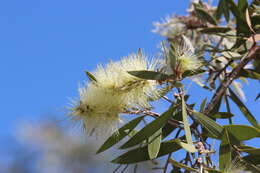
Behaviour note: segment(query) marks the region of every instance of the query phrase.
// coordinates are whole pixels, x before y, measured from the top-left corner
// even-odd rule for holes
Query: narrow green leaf
[[[204,109],[207,101],[207,98],[204,98],[200,106],[200,111],[201,113]]]
[[[202,8],[197,6],[195,6],[195,10],[197,15],[201,20],[209,23],[215,25],[217,25],[217,23],[216,19],[212,16],[206,11]]]
[[[248,140],[256,137],[260,137],[260,130],[254,127],[249,126],[245,125],[224,125],[223,127],[233,136],[238,140],[241,141]]]
[[[186,139],[188,144],[193,145],[192,137],[190,127],[188,120],[188,117],[186,107],[184,96],[182,94],[182,116],[183,120],[184,128]]]
[[[131,138],[124,144],[119,148],[123,149],[128,148],[136,145],[147,139],[151,136],[157,131],[165,125],[170,116],[172,116],[173,112],[175,108],[176,107],[170,107],[169,110],[164,113],[159,117],[155,119],[155,120],[148,124],[136,134]]]
[[[159,152],[161,143],[162,135],[162,130],[161,128],[151,136],[148,139],[148,152],[150,159],[152,159],[156,158]]]
[[[149,80],[166,80],[170,78],[171,77],[167,75],[162,73],[153,71],[142,70],[140,71],[128,71],[128,73],[139,78]]]
[[[189,144],[179,141],[178,143],[182,148],[191,153],[193,153],[198,152],[198,151],[193,144]]]
[[[217,20],[221,20],[220,19],[223,13],[223,11],[225,0],[220,0],[218,4],[216,12],[215,11],[215,16]]]
[[[260,97],[260,92],[255,99],[255,101],[259,99]]]
[[[174,44],[171,44],[169,49],[169,53],[168,57],[169,59],[168,60],[170,63],[172,69],[175,69],[177,60],[176,52],[176,48],[175,48]]]
[[[251,149],[239,149],[239,151],[245,152],[251,154],[256,155],[260,155],[260,148],[255,148]],[[260,157],[260,156],[259,156],[259,157]]]
[[[223,119],[228,119],[234,116],[232,113],[224,112],[218,112],[218,113],[211,115],[210,116],[214,118]]]
[[[198,30],[199,32],[207,34],[210,34],[223,33],[227,32],[231,30],[231,28],[227,27],[221,27],[217,26],[215,27],[203,28]]]
[[[194,70],[196,71],[192,70],[193,71],[190,70],[185,71],[183,74],[183,78],[192,76],[204,73],[205,71],[206,73],[206,71],[202,69],[197,69],[199,70]]]
[[[231,146],[229,137],[228,133],[226,129],[224,129],[224,130],[220,146],[219,153],[219,166],[220,170],[223,170],[229,166],[227,165],[230,165],[232,161],[232,146]]]
[[[217,124],[214,120],[203,114],[199,112],[195,112],[194,110],[193,115],[194,113],[195,117],[203,127],[207,129],[208,132],[216,138],[220,138],[222,135],[223,129],[224,129],[221,125]]]
[[[150,158],[148,154],[148,147],[146,146],[131,150],[123,154],[115,159],[111,161],[112,163],[125,164],[130,164],[145,161],[150,160]],[[157,158],[165,155],[176,151],[182,148],[181,147],[177,142],[180,140],[176,139],[173,139],[175,140],[166,141],[161,143],[160,151],[159,152],[157,156]]]
[[[204,171],[205,170],[209,173],[224,173],[224,172],[211,168],[204,167]]]
[[[139,117],[137,117],[137,118],[129,122],[122,127],[110,137],[106,140],[102,146],[100,147],[96,153],[97,154],[102,152],[108,149],[117,143],[121,140],[126,136],[130,134],[133,130],[139,123],[143,118],[143,116]]]
[[[248,163],[250,163],[254,165],[259,165],[260,163],[260,159],[259,155],[249,154],[251,155],[248,155],[241,158],[246,161]]]
[[[247,108],[244,104],[236,95],[229,87],[230,96],[229,96],[232,100],[239,108],[242,113],[243,113],[246,118],[252,125],[258,129],[260,129],[260,127],[256,119],[255,118]]]
[[[85,71],[85,73],[89,79],[89,80],[93,82],[97,82],[97,80],[94,75],[87,71]]]
[[[179,168],[183,168],[187,170],[188,171],[190,171],[198,173],[200,172],[196,169],[188,166],[184,164],[178,162],[170,158],[169,160],[169,164],[170,163],[174,166]]]
[[[248,78],[260,80],[260,74],[255,71],[256,70],[250,69],[244,69],[240,71],[239,76],[244,77],[248,77]]]
[[[230,14],[228,5],[226,0],[222,0],[224,1],[223,6],[223,10],[224,16],[227,22],[229,22],[230,18]]]
[[[171,132],[172,132],[178,127],[173,126],[170,124],[166,123],[162,129],[162,137],[163,139],[167,137],[167,136],[171,134]],[[173,119],[178,121],[182,121],[182,115],[181,111],[180,111],[177,109],[173,111],[173,115],[172,117]]]
[[[236,52],[229,51],[225,51],[221,53],[224,57],[234,60],[237,60],[242,58],[242,55]]]
[[[239,8],[241,12],[245,11],[245,10],[248,6],[247,0],[238,0],[238,8]]]

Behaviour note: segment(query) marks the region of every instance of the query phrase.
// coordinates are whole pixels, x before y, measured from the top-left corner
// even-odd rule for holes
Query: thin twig
[[[217,106],[217,104],[219,100],[223,95],[228,87],[233,81],[237,76],[242,68],[249,62],[254,58],[255,58],[257,53],[259,53],[260,49],[260,46],[254,45],[249,51],[248,55],[244,58],[241,61],[232,71],[222,82],[220,86],[219,86],[211,100],[207,106],[204,110],[203,113],[205,114],[209,114],[213,109],[216,104]]]

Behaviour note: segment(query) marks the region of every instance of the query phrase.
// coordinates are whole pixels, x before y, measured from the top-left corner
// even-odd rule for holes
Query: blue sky
[[[153,0],[133,0],[129,1],[115,0],[106,1],[97,0],[93,1],[87,0],[78,0],[74,1],[64,0],[26,0],[24,1],[16,0],[10,1],[2,1],[0,4],[0,55],[1,59],[0,68],[1,83],[0,87],[1,97],[0,104],[2,109],[0,119],[0,134],[8,134],[14,130],[18,122],[22,120],[36,121],[40,118],[49,114],[60,115],[64,114],[64,108],[68,103],[68,98],[78,96],[77,92],[78,84],[86,79],[83,70],[93,70],[98,63],[106,63],[110,58],[115,60],[132,52],[136,52],[138,48],[143,48],[146,53],[151,55],[158,52],[157,46],[162,38],[158,35],[151,32],[153,27],[152,23],[161,19],[171,13],[184,14],[189,0],[176,1],[172,0],[157,1]],[[259,89],[259,83],[253,83],[244,88],[251,90],[247,93],[248,100],[247,104],[251,109],[254,114],[260,113],[258,107],[259,103],[253,101],[252,97],[256,96]],[[195,102],[203,98],[199,91],[195,86],[195,97],[192,98]]]
[[[125,56],[139,48],[143,48],[149,54],[155,53],[157,45],[161,37],[149,31],[153,28],[152,22],[159,20],[168,14],[174,12],[183,14],[189,1],[182,1],[177,5],[171,0],[158,1],[152,0],[133,0],[129,1],[113,0],[108,1],[102,0],[78,0],[74,1],[64,0],[24,0],[26,1],[15,0],[11,1],[2,1],[0,4],[0,55],[1,59],[0,68],[1,83],[0,88],[1,96],[0,103],[1,107],[0,134],[5,134],[10,132],[20,120],[36,120],[48,114],[61,114],[68,101],[68,97],[77,97],[77,92],[78,84],[85,79],[84,70],[93,70],[98,63],[105,63],[110,59],[118,59],[122,56]]]

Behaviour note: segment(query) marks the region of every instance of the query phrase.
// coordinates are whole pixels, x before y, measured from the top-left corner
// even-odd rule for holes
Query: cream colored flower
[[[149,70],[155,70],[158,64],[159,63],[155,60],[148,64],[147,58],[140,53],[136,54],[132,54],[127,57],[122,58],[119,62],[112,62],[112,61],[105,66],[99,65],[93,74],[97,80],[86,84],[86,86],[79,89],[80,97],[80,103],[74,103],[72,110],[73,119],[82,121],[85,128],[89,135],[95,132],[99,136],[106,136],[106,135],[116,131],[120,120],[119,114],[128,109],[137,108],[147,108],[151,106],[148,101],[150,97],[154,98],[159,96],[156,89],[156,81],[148,80],[144,80],[136,77],[129,74],[128,71]]]
[[[176,54],[177,56],[177,65],[179,65],[180,70],[183,72],[188,71],[186,70],[194,71],[200,68],[202,64],[201,60],[197,57],[199,56],[195,54],[195,50],[192,44],[188,38],[184,36],[182,36],[183,40],[183,44],[181,46],[177,46]]]
[[[199,58],[199,57],[195,52],[195,50],[192,44],[188,38],[184,36],[182,36],[183,41],[178,45],[174,45],[175,47],[175,49],[170,52],[171,51],[169,48],[164,51],[165,57],[165,67],[162,68],[164,68],[166,73],[170,74],[174,74],[178,76],[182,75],[185,71],[193,71],[197,70],[202,66],[202,62]],[[172,62],[175,62],[174,68],[173,70]],[[174,55],[170,55],[171,52]],[[171,60],[174,58],[175,58],[175,60]]]
[[[160,22],[156,22],[154,23],[155,29],[154,29],[151,31],[159,34],[168,38],[172,38],[177,37],[175,36],[182,34],[186,27],[185,24],[182,23],[177,17],[173,16],[171,17],[167,17]]]

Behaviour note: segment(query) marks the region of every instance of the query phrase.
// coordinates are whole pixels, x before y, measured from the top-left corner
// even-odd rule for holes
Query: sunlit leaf
[[[182,116],[184,127],[185,134],[186,138],[188,144],[193,145],[193,143],[191,133],[190,126],[188,121],[188,117],[187,113],[186,106],[183,94],[182,96]]]
[[[149,80],[159,80],[163,81],[168,79],[171,77],[167,75],[162,73],[153,71],[142,70],[140,71],[128,71],[128,73],[139,78]]]
[[[191,153],[193,153],[198,152],[198,151],[193,144],[190,144],[179,141],[178,143],[182,148]]]
[[[159,152],[161,143],[162,135],[162,130],[161,128],[151,136],[148,139],[148,152],[150,159],[152,159],[156,158]]]
[[[232,135],[238,140],[241,141],[248,140],[256,137],[260,137],[260,130],[254,127],[249,126],[245,125],[224,125],[223,127]]]

